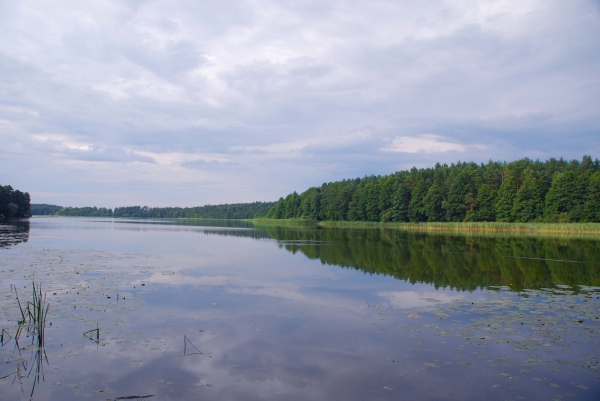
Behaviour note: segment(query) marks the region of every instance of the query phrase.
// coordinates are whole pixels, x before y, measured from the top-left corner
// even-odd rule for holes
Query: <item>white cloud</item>
[[[64,159],[70,159],[82,161],[97,162],[114,162],[127,163],[134,162],[155,163],[154,158],[133,151],[129,151],[121,147],[100,145],[92,143],[84,143],[72,141],[68,136],[47,134],[35,135],[32,137],[37,143],[34,144],[37,148],[59,156]]]
[[[439,304],[449,303],[455,300],[461,300],[466,298],[466,295],[454,293],[445,293],[437,291],[424,291],[420,292],[412,291],[392,291],[378,293],[379,296],[384,299],[392,305],[392,307],[400,309],[406,309],[420,307],[434,307]]]
[[[392,139],[390,144],[382,149],[383,151],[406,153],[418,153],[422,152],[429,153],[437,153],[454,151],[457,152],[464,152],[468,148],[464,145],[445,141],[443,137],[432,134],[424,134],[416,137],[401,136]]]

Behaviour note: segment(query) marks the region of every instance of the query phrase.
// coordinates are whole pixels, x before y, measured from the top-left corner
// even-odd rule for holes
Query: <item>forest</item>
[[[19,218],[28,217],[31,215],[30,210],[30,196],[27,192],[23,192],[13,189],[13,187],[9,185],[4,186],[0,185],[0,218],[12,218],[14,217]]]
[[[268,211],[266,218],[279,219],[302,218],[320,221],[418,222],[562,222],[600,222],[600,161],[585,155],[581,161],[550,158],[547,162],[526,158],[507,163],[490,161],[485,165],[472,162],[460,162],[450,165],[438,163],[432,168],[411,169],[384,176],[374,176],[324,183],[319,187],[312,187],[300,194],[294,192],[278,200],[273,208]]]
[[[105,207],[67,207],[45,204],[32,204],[31,210],[33,215],[53,215],[58,216],[81,217],[113,217],[113,210]]]
[[[275,202],[255,202],[251,203],[210,205],[195,207],[167,207],[163,208],[142,206],[117,207],[113,210],[109,208],[87,207],[66,207],[44,204],[33,204],[31,209],[33,215],[77,216],[86,217],[125,217],[148,218],[196,218],[219,219],[248,219],[264,217],[268,211],[274,206]]]

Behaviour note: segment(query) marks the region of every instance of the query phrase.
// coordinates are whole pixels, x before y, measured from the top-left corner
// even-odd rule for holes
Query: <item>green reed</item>
[[[17,327],[14,336],[11,336],[7,329],[2,329],[1,340],[3,346],[13,338],[15,342],[15,346],[20,356],[22,350],[31,349],[32,353],[31,359],[32,363],[30,368],[27,367],[27,360],[22,360],[17,366],[14,372],[0,379],[7,378],[14,375],[14,380],[18,380],[24,396],[23,384],[22,380],[25,375],[23,371],[27,372],[26,377],[28,378],[35,369],[33,384],[30,396],[31,399],[35,390],[36,385],[40,380],[40,376],[44,381],[43,366],[43,362],[48,363],[47,355],[44,347],[46,322],[50,306],[46,301],[46,295],[42,291],[42,286],[34,281],[32,284],[32,294],[31,301],[29,301],[23,306],[17,292],[16,286],[13,285],[21,318],[17,323]],[[29,346],[21,347],[18,340],[23,332],[27,332],[27,337],[31,337],[32,341]],[[5,342],[5,337],[9,337]]]

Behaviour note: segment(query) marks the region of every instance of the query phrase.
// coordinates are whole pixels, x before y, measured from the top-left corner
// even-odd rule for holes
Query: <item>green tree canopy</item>
[[[9,185],[4,186],[0,185],[0,217],[18,218],[29,217],[31,213],[30,197],[29,193],[13,189],[13,187]]]
[[[517,192],[517,188],[514,180],[509,177],[503,181],[498,192],[495,204],[495,209],[497,221],[504,222],[510,222],[514,221],[514,214],[513,212],[515,200]]]
[[[321,220],[380,221],[396,222],[457,221],[590,221],[595,219],[597,198],[589,193],[596,193],[596,181],[590,177],[600,170],[600,162],[585,155],[581,161],[558,159],[553,158],[543,162],[526,158],[507,163],[490,161],[480,165],[470,162],[460,162],[449,165],[437,163],[433,168],[411,169],[384,176],[372,176],[326,183],[318,187],[313,187],[300,194],[300,206],[284,209],[286,204],[297,197],[292,194],[279,202],[268,215],[283,219],[284,213],[278,210],[295,210],[293,218],[304,217]]]

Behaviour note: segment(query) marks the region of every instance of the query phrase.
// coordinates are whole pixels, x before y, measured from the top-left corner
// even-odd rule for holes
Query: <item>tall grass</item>
[[[303,218],[283,219],[259,218],[247,220],[256,225],[310,225],[319,224],[318,222],[308,219]]]
[[[325,221],[319,223],[320,226],[329,227],[376,227],[395,228],[404,230],[421,231],[477,231],[500,232],[530,232],[563,233],[595,233],[600,234],[600,223],[517,223],[495,222],[449,222],[445,223],[441,222],[427,223],[388,223],[366,222],[349,222]]]
[[[519,223],[497,222],[443,222],[421,223],[390,223],[355,221],[325,221],[317,222],[306,219],[253,219],[252,222],[256,225],[316,225],[322,227],[386,228],[413,231],[481,232],[500,233],[529,233],[600,234],[600,223]]]
[[[46,321],[50,306],[46,301],[46,296],[42,291],[42,286],[32,282],[32,298],[23,306],[17,292],[16,286],[13,285],[18,306],[21,318],[17,323],[15,334],[11,336],[8,330],[3,327],[1,336],[2,346],[8,343],[13,338],[15,342],[15,347],[18,351],[21,361],[16,367],[14,372],[1,378],[0,379],[6,378],[14,375],[14,380],[18,380],[23,394],[24,394],[22,379],[26,375],[22,372],[21,365],[28,378],[35,371],[31,393],[29,398],[32,399],[36,384],[40,382],[40,377],[45,381],[43,370],[43,362],[49,363],[44,345]],[[29,348],[32,350],[32,364],[28,369],[27,365],[27,359],[22,358],[21,351]],[[18,341],[24,332],[27,333],[27,338],[31,338],[31,344],[22,348]]]

